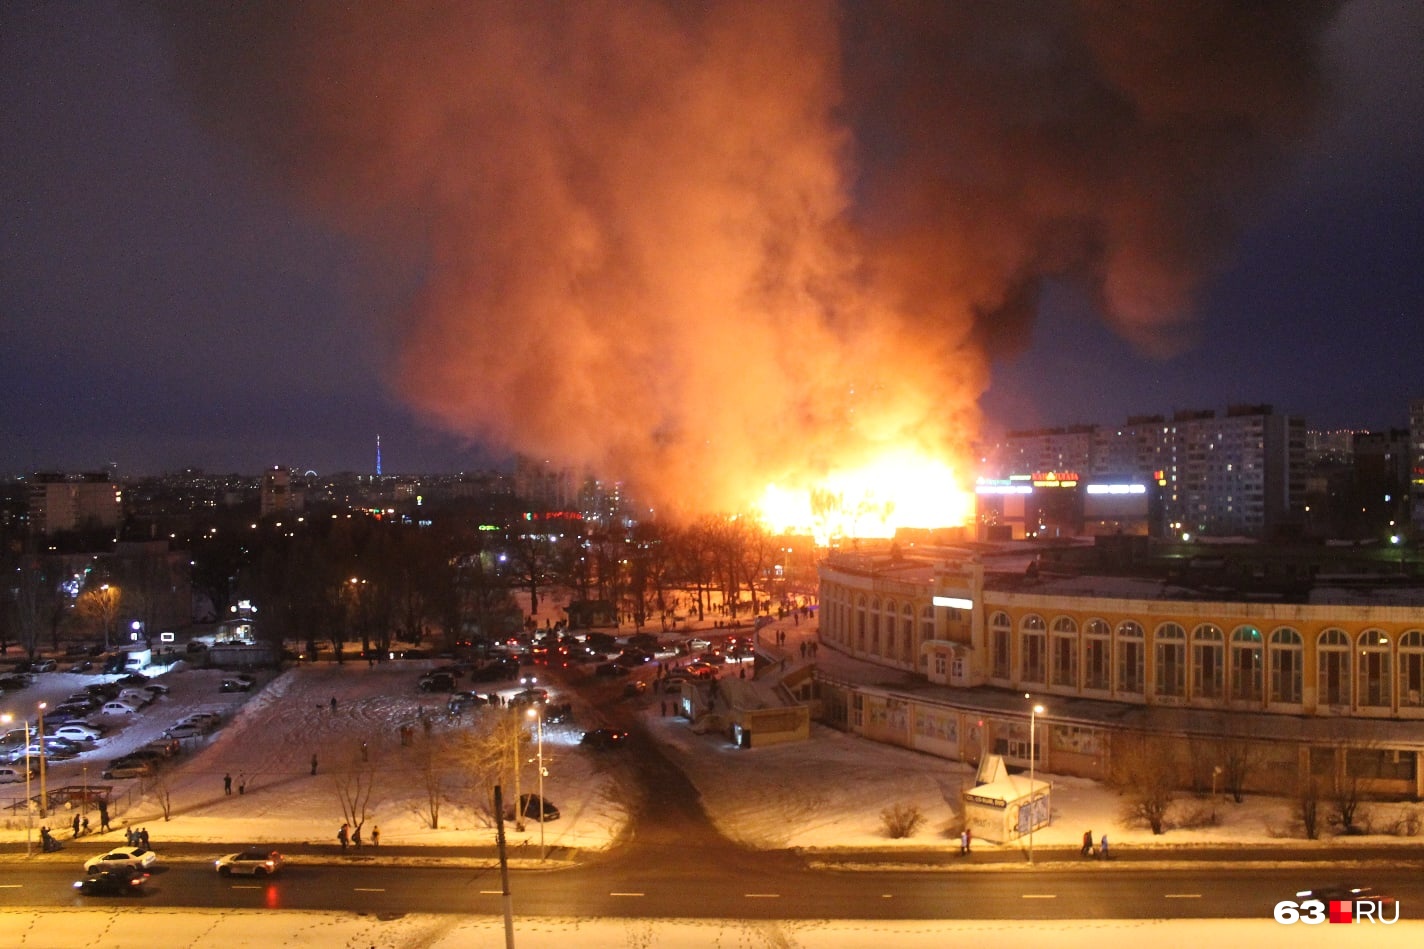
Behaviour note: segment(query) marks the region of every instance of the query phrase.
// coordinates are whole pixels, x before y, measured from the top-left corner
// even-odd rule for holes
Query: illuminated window
[[[1271,672],[1271,689],[1270,702],[1275,703],[1300,704],[1302,700],[1303,670],[1303,644],[1300,634],[1293,629],[1282,628],[1273,631],[1270,640],[1269,656]]]
[[[1359,707],[1386,708],[1391,707],[1391,645],[1387,636],[1379,630],[1367,630],[1358,637],[1359,654],[1357,695]]]
[[[1167,623],[1159,627],[1154,634],[1156,668],[1155,691],[1158,696],[1178,698],[1186,697],[1186,633],[1182,627],[1174,623]]]

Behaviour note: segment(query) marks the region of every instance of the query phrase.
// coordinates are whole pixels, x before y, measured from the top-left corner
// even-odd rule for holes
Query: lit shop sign
[[[1087,493],[1091,495],[1140,495],[1146,493],[1146,486],[1139,484],[1091,484],[1086,486]]]
[[[935,595],[932,600],[934,606],[968,610],[973,608],[973,601],[967,598]]]
[[[1031,476],[1034,487],[1075,487],[1079,480],[1078,472],[1050,472],[1036,472]]]

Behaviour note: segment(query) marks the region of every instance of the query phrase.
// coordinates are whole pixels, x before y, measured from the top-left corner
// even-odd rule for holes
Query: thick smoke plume
[[[204,115],[319,211],[419,266],[422,283],[407,311],[390,315],[391,385],[427,418],[476,440],[633,479],[645,496],[674,495],[705,508],[735,507],[771,481],[793,481],[903,445],[964,458],[993,356],[1023,341],[1044,279],[1074,280],[1098,295],[1105,317],[1143,346],[1165,350],[1181,342],[1194,286],[1220,262],[1264,176],[1303,133],[1319,94],[1318,41],[1336,5],[1310,2],[876,2],[636,0],[278,3],[159,4],[153,8]]]

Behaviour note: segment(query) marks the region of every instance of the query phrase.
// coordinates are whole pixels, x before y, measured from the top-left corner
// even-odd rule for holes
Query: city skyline
[[[547,445],[595,456],[562,432],[541,430],[552,418],[598,429],[600,396],[582,413],[560,385],[572,370],[562,352],[509,376],[489,362],[460,405],[440,401],[400,376],[407,325],[393,318],[430,292],[441,262],[419,252],[393,256],[355,221],[277,184],[252,157],[252,139],[232,135],[179,66],[191,35],[170,43],[151,14],[98,3],[75,10],[21,2],[0,11],[4,85],[13,106],[1,119],[0,198],[7,210],[0,236],[1,336],[11,357],[1,380],[0,473],[92,469],[114,462],[126,476],[181,469],[257,472],[274,465],[321,472],[374,471],[377,432],[388,473],[482,470]],[[1188,319],[1147,334],[1105,313],[1099,294],[1077,280],[1046,275],[1028,305],[1034,316],[1000,323],[999,339],[983,345],[986,375],[957,389],[983,388],[981,438],[1000,430],[1122,422],[1129,416],[1267,402],[1319,429],[1403,427],[1410,399],[1424,394],[1412,356],[1424,348],[1419,253],[1424,241],[1424,152],[1419,123],[1424,94],[1413,56],[1424,29],[1419,6],[1381,1],[1346,4],[1318,33],[1321,93],[1290,134],[1271,140],[1259,183],[1241,192],[1252,204],[1218,254],[1193,269]],[[894,162],[873,121],[852,122],[864,173],[852,197],[879,211],[905,197],[875,171]],[[867,101],[879,49],[846,39],[846,112]],[[674,391],[657,371],[638,369],[627,383],[630,402],[639,388]],[[727,385],[767,368],[731,358]],[[545,398],[554,405],[544,414],[503,418]],[[792,404],[771,400],[763,413],[796,417]],[[801,434],[793,423],[774,436],[795,443]],[[636,447],[636,426],[617,437]]]

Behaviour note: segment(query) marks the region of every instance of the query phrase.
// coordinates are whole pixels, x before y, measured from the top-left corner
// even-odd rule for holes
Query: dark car
[[[542,822],[556,821],[560,815],[558,808],[552,803],[536,794],[524,794],[519,797],[520,810],[525,818],[539,820],[542,805]],[[515,818],[515,810],[513,806],[507,806],[505,818],[511,820]]]
[[[220,691],[225,692],[245,692],[251,690],[254,684],[252,678],[245,676],[235,676],[222,679],[220,686]]]
[[[595,667],[594,674],[601,677],[620,677],[629,675],[629,669],[625,666],[610,662],[606,663],[602,663]]]
[[[630,736],[627,731],[605,728],[600,728],[583,733],[580,743],[599,749],[610,749],[625,746]]]
[[[454,677],[446,673],[428,673],[420,678],[418,684],[419,690],[423,692],[454,692],[456,683]]]
[[[95,870],[73,884],[74,888],[83,894],[102,895],[138,895],[149,878],[149,874],[135,867],[127,866],[119,866]]]
[[[122,686],[140,686],[149,682],[149,678],[143,674],[137,673],[131,673],[121,676],[114,682]]]
[[[447,705],[448,711],[452,714],[458,714],[467,708],[477,708],[488,704],[488,699],[474,692],[457,692],[451,695]]]

